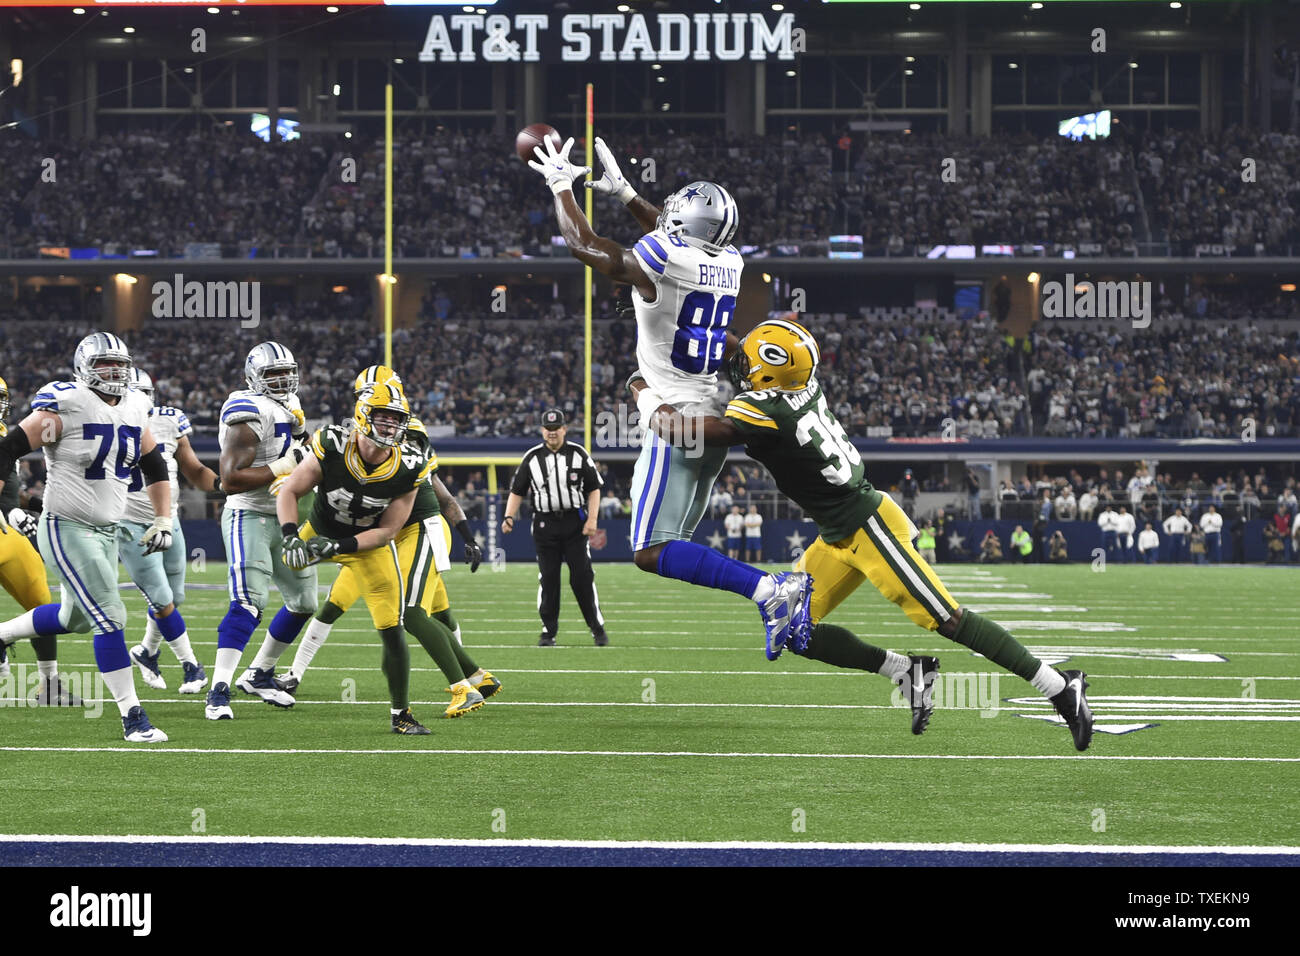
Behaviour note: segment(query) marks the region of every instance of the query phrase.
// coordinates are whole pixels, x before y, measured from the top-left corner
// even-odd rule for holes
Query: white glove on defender
[[[173,521],[171,516],[165,517],[155,517],[154,521],[146,530],[141,538],[144,554],[151,554],[167,550],[171,547],[173,539]]]
[[[36,519],[29,513],[21,508],[15,507],[7,515],[7,524],[28,538],[34,538],[38,528]]]
[[[534,151],[538,159],[529,161],[528,165],[545,177],[546,183],[554,194],[572,190],[572,182],[575,178],[585,175],[591,171],[590,167],[573,165],[569,160],[569,154],[575,140],[571,136],[557,152],[551,139],[547,138]]]
[[[597,137],[594,142],[595,151],[604,172],[599,179],[589,181],[584,184],[587,189],[612,196],[625,204],[630,203],[637,195],[636,191],[625,178],[611,152],[601,137]]]

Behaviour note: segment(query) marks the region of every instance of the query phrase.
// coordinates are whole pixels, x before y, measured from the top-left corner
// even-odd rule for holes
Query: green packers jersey
[[[360,456],[357,434],[339,426],[329,426],[316,431],[310,446],[322,470],[309,520],[317,534],[337,538],[348,537],[373,528],[391,501],[417,488],[424,482],[436,462],[416,445],[407,443],[392,451],[387,459],[379,465],[369,465]]]
[[[819,384],[813,381],[808,388],[794,394],[773,389],[741,393],[727,405],[725,416],[743,434],[748,454],[767,468],[781,491],[801,507],[817,523],[822,538],[830,543],[852,535],[876,512],[882,498],[867,480],[861,457],[830,410]]]
[[[19,507],[20,482],[17,461],[8,475],[0,476],[4,481],[4,486],[0,493],[0,508],[6,516],[14,508]],[[0,439],[8,435],[8,427],[0,421]]]
[[[407,525],[414,524],[440,514],[440,507],[437,495],[432,485],[433,476],[438,467],[436,454],[433,449],[425,425],[413,416],[407,423],[407,443],[416,446],[432,460],[432,467],[419,488]]]

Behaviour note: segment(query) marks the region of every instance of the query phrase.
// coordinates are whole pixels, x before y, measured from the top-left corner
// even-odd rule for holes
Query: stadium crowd
[[[906,256],[940,243],[1089,243],[1112,255],[1133,254],[1139,241],[1300,245],[1300,135],[1256,134],[1233,128],[1216,136],[1180,130],[1083,142],[1028,136],[970,139],[931,133],[851,142],[815,135],[782,134],[725,141],[698,134],[615,139],[611,145],[642,192],[655,199],[693,179],[712,178],[729,186],[742,208],[741,243],[769,249],[839,233],[862,234],[866,246]],[[86,143],[46,142],[17,136],[0,139],[0,160],[9,173],[0,187],[0,246],[12,257],[35,256],[40,246],[146,249],[179,256],[187,243],[223,243],[237,256],[267,255],[277,242],[316,256],[378,256],[383,236],[382,142],[373,139],[311,138],[266,144],[231,125],[202,133],[140,132],[106,134]],[[544,252],[556,231],[548,197],[530,170],[491,132],[441,128],[426,134],[398,134],[395,194],[398,253],[407,256],[494,256]],[[1242,159],[1256,161],[1251,180],[1243,180]]]

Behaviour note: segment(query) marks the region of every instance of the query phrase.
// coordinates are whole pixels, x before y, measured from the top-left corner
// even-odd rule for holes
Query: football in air
[[[544,139],[549,139],[557,150],[562,146],[563,140],[554,128],[544,123],[533,123],[521,130],[516,137],[516,152],[520,159],[526,162],[536,159],[534,148],[541,145]]]

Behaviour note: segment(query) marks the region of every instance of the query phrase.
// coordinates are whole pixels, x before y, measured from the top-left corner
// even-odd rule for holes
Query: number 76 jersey
[[[647,383],[667,403],[680,405],[712,400],[717,390],[716,372],[722,364],[726,332],[734,314],[744,262],[733,245],[714,256],[658,229],[641,238],[632,249],[644,272],[657,289],[657,298],[649,303],[634,291],[632,296],[637,324],[636,361]]]
[[[774,389],[741,393],[729,403],[724,416],[743,434],[747,453],[766,467],[780,490],[804,510],[818,525],[822,539],[832,543],[854,534],[878,509],[882,496],[867,480],[861,456],[832,412],[819,385],[814,379],[805,390],[789,393]]]
[[[50,382],[32,398],[31,410],[51,412],[61,419],[62,432],[58,440],[43,446],[48,475],[43,509],[51,514],[94,526],[113,525],[122,519],[126,505],[128,486],[140,458],[143,434],[148,426],[151,401],[141,393],[130,389],[113,406],[84,384],[77,382]]]
[[[295,419],[286,407],[266,396],[249,390],[238,390],[231,393],[221,409],[218,435],[220,447],[224,450],[227,445],[230,429],[239,424],[246,424],[253,430],[258,442],[250,467],[269,465],[289,451]],[[264,486],[228,496],[224,507],[230,509],[241,509],[272,515],[276,513],[275,497],[270,493],[269,482]]]

